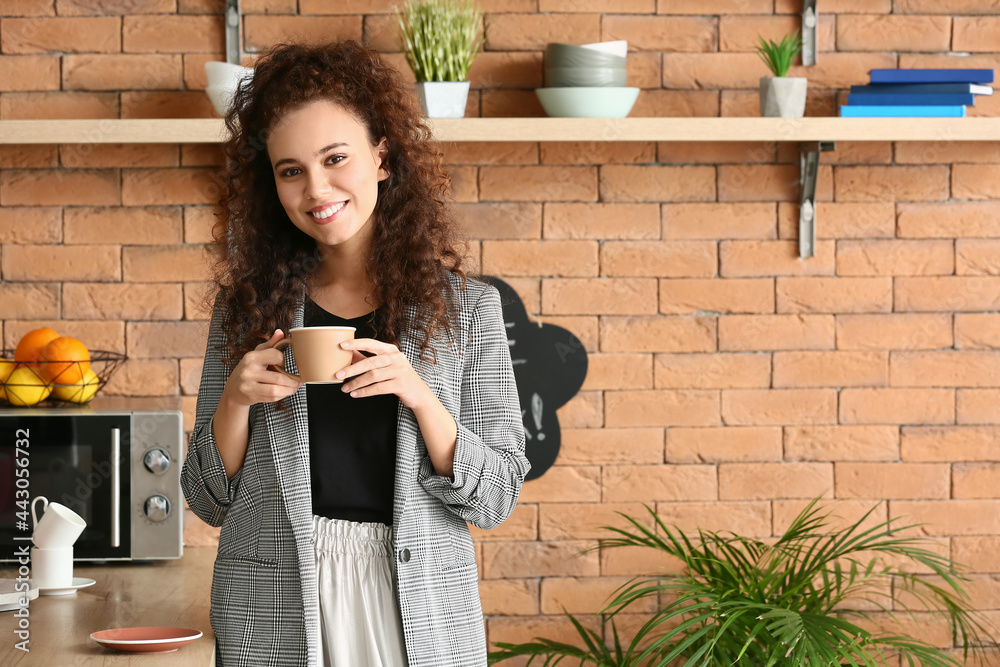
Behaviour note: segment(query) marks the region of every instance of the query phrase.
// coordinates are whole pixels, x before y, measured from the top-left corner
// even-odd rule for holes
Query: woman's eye
[[[301,172],[298,168],[289,168],[280,173],[283,177],[287,177],[294,176]]]
[[[334,164],[339,162],[343,160],[345,156],[341,155],[333,155],[328,158],[327,159],[327,163],[332,163]]]

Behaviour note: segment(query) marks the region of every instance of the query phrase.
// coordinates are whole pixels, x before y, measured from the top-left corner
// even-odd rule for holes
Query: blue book
[[[848,97],[848,105],[861,105],[930,106],[974,105],[974,95],[970,94],[909,94],[903,93],[897,94],[887,93],[881,94],[877,93],[861,94],[851,93]]]
[[[902,106],[844,105],[840,107],[840,117],[966,117],[966,106]]]
[[[994,71],[990,69],[872,69],[870,83],[992,83],[994,79]]]
[[[852,85],[850,92],[854,94],[882,94],[886,93],[919,94],[958,94],[993,95],[993,86],[968,83],[926,83],[924,84],[882,84]]]

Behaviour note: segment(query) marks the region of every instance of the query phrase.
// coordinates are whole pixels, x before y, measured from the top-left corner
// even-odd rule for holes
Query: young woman
[[[349,42],[321,47],[281,45],[260,57],[251,80],[241,86],[227,119],[227,188],[217,240],[224,250],[217,267],[217,289],[192,438],[181,476],[185,494],[196,515],[222,530],[210,599],[218,666],[485,666],[486,648],[474,550],[467,524],[495,528],[511,514],[529,465],[499,297],[495,288],[464,275],[445,199],[447,179],[408,86],[376,53]],[[278,371],[297,372],[292,348],[274,349],[292,327],[354,325],[353,362],[342,373],[343,384],[304,385]]]

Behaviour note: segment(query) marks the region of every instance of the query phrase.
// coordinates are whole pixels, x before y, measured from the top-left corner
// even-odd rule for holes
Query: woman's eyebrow
[[[335,142],[324,147],[315,152],[315,157],[318,157],[335,148],[350,146],[344,142]],[[283,158],[275,163],[273,168],[276,169],[286,163],[293,163],[297,160],[290,158]]]

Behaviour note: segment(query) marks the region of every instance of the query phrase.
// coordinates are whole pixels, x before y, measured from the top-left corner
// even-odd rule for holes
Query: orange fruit
[[[47,363],[40,364],[42,377],[49,382],[72,385],[80,382],[90,366],[90,353],[86,346],[79,340],[68,336],[62,336],[51,340],[41,351],[40,360]]]
[[[29,406],[34,405],[48,397],[51,392],[51,386],[45,383],[43,379],[38,376],[34,369],[24,366],[20,366],[11,373],[6,382],[6,393],[8,401],[14,406]]]
[[[43,327],[38,329],[33,330],[24,335],[18,343],[15,350],[15,361],[20,362],[24,362],[33,367],[39,366],[36,362],[40,359],[41,353],[45,346],[53,340],[59,337],[58,333],[52,329]]]
[[[66,401],[83,404],[89,402],[95,395],[99,387],[99,380],[93,369],[88,369],[79,383],[67,385],[54,385],[52,389],[52,395],[56,398]]]
[[[15,363],[3,358],[0,358],[0,401],[6,401],[7,399],[4,384],[17,365]]]

